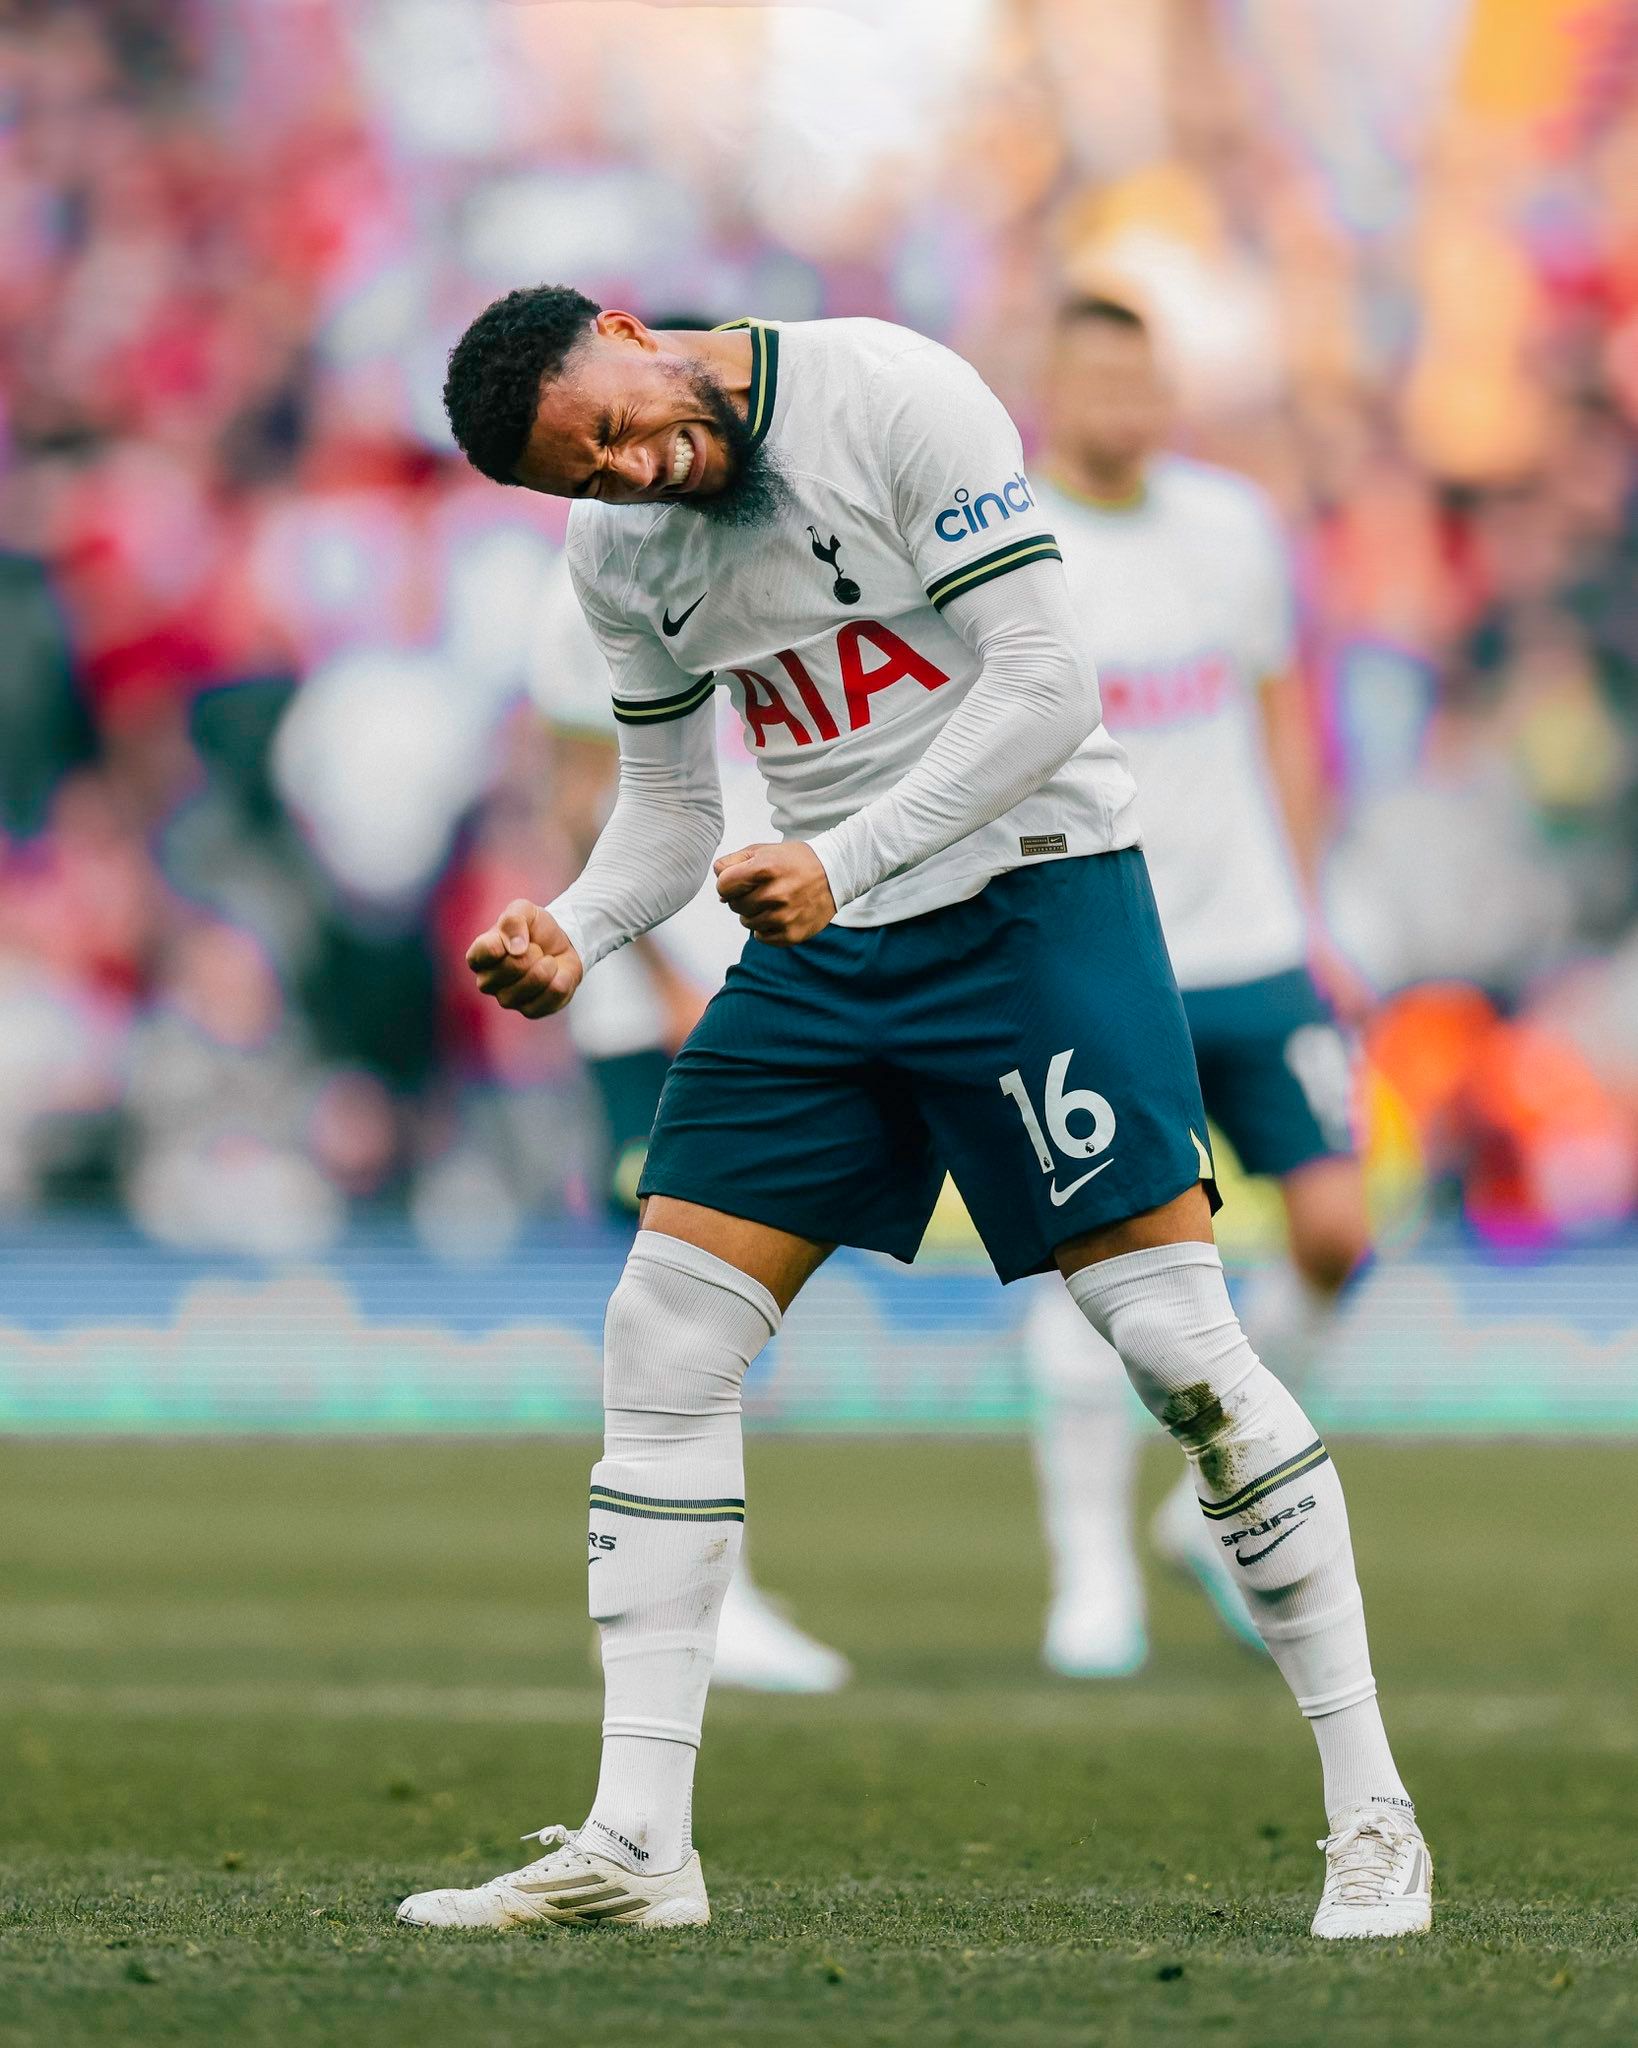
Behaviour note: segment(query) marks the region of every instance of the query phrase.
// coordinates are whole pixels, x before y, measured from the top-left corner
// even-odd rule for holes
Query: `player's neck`
[[[665,333],[666,344],[676,353],[692,360],[708,371],[729,397],[744,407],[748,406],[753,374],[753,348],[749,329],[740,328],[729,331],[676,330]]]
[[[1147,500],[1147,460],[1109,465],[1094,464],[1063,449],[1048,448],[1042,465],[1049,480],[1067,495],[1103,512],[1125,512],[1139,510]]]

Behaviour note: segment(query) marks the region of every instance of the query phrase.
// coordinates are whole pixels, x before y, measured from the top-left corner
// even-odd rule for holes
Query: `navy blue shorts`
[[[1216,1205],[1195,1061],[1142,854],[1137,849],[1008,871],[970,900],[867,931],[832,926],[801,945],[782,949],[751,941],[671,1067],[662,1095],[639,1193],[676,1197],[825,1243],[843,1243],[913,1259],[948,1168],[1003,1282],[1050,1268],[1055,1245],[1164,1204],[1203,1178]]]
[[[1185,993],[1183,1001],[1192,1034],[1205,1106],[1250,1174],[1283,1176],[1318,1159],[1352,1154],[1350,1055],[1333,1013],[1305,968],[1245,983]]]

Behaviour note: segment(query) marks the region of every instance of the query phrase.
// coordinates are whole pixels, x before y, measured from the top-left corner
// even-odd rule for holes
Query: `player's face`
[[[1120,468],[1142,462],[1165,441],[1171,418],[1170,396],[1149,338],[1143,331],[1102,320],[1083,319],[1066,322],[1056,335],[1046,386],[1051,437],[1095,467]]]
[[[544,385],[531,436],[515,471],[520,482],[537,491],[619,504],[716,498],[729,489],[743,466],[747,435],[727,394],[702,366],[667,352],[661,339],[627,315],[603,316],[567,359],[560,374]]]

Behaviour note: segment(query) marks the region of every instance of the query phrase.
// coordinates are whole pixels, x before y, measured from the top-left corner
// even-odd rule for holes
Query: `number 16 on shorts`
[[[1106,1158],[1065,1185],[1058,1184],[1059,1161],[1052,1147],[1072,1162],[1096,1158],[1108,1150],[1116,1134],[1116,1116],[1109,1101],[1092,1089],[1066,1087],[1073,1047],[1054,1054],[1047,1071],[1044,1101],[1045,1129],[1020,1071],[1015,1068],[999,1078],[1000,1089],[1015,1103],[1043,1173],[1050,1177],[1049,1195],[1057,1207],[1113,1162]],[[1078,1136],[1070,1127],[1071,1116],[1091,1117],[1091,1130]]]

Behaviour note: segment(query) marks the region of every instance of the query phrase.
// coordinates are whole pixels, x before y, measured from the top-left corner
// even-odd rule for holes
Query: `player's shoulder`
[[[577,499],[570,507],[564,547],[572,569],[584,581],[601,580],[623,565],[628,567],[669,508],[657,505],[610,505],[594,499]]]
[[[900,393],[912,396],[950,382],[981,384],[976,371],[955,351],[917,330],[876,318],[850,317],[786,324],[782,331],[803,361],[805,382],[822,375],[838,395],[866,394],[881,399]]]
[[[1260,538],[1278,532],[1279,520],[1272,500],[1260,485],[1242,473],[1177,453],[1162,457],[1151,467],[1148,486],[1163,508],[1177,516],[1211,524],[1224,531],[1232,531]]]
[[[839,317],[800,322],[777,323],[780,333],[804,351],[853,363],[867,371],[897,363],[916,353],[940,347],[928,337],[903,325],[872,317]]]
[[[665,551],[665,532],[682,516],[676,507],[660,504],[613,505],[594,500],[578,500],[571,506],[565,538],[565,553],[580,600],[602,612],[623,613],[637,584],[639,561],[651,542]]]

